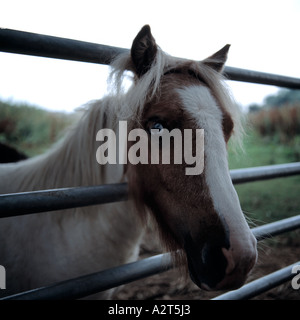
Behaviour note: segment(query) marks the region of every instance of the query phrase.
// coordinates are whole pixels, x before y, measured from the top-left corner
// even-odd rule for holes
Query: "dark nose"
[[[202,246],[197,245],[190,236],[187,236],[185,244],[185,249],[187,257],[188,265],[190,276],[194,283],[200,287],[207,290],[211,288],[215,288],[219,282],[223,280],[225,276],[228,263],[227,259],[224,255],[222,248],[228,249],[228,243],[227,239],[211,239]]]
[[[186,237],[185,248],[190,276],[194,283],[204,290],[213,290],[236,289],[243,285],[249,272],[253,267],[257,259],[256,240],[252,234],[247,244],[245,240],[240,243],[230,243],[227,236],[216,238],[208,238],[206,242],[202,245],[194,241],[190,236]]]

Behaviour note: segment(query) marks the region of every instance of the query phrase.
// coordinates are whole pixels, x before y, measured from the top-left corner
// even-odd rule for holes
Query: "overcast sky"
[[[296,77],[300,77],[300,44],[299,40],[300,22],[300,0],[205,0],[158,0],[145,1],[117,0],[102,1],[90,0],[79,1],[75,0],[0,0],[0,27],[32,32],[122,47],[130,48],[133,39],[144,24],[150,24],[153,34],[161,48],[172,55],[199,60],[207,57],[228,43],[232,45],[229,53],[228,66],[244,68]],[[0,98],[18,101],[26,101],[48,109],[70,111],[90,100],[101,97],[105,94],[108,67],[92,64],[10,54],[0,53]],[[238,102],[244,105],[256,102],[260,103],[266,95],[276,92],[278,88],[270,86],[247,84],[229,81],[234,96]]]

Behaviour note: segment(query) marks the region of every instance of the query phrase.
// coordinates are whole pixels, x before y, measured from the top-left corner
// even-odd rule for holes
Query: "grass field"
[[[0,142],[7,144],[26,154],[29,157],[45,152],[51,145],[59,139],[63,131],[73,120],[71,115],[60,112],[50,112],[37,107],[22,103],[16,104],[0,101]]]
[[[278,178],[269,180],[240,184],[235,186],[239,196],[242,208],[248,218],[258,225],[300,214],[300,176],[292,176],[294,177]],[[253,130],[248,133],[244,140],[244,146],[245,152],[237,154],[233,152],[229,151],[229,163],[230,169],[242,168],[259,166],[286,163],[300,161],[299,153],[299,149],[295,147],[295,140],[290,143],[278,143],[277,139],[273,137],[262,137],[255,131]],[[293,240],[294,234],[290,232],[289,240]]]

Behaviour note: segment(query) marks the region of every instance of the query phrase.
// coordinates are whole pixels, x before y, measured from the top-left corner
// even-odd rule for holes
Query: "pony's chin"
[[[214,290],[209,287],[209,286],[202,282],[203,281],[196,276],[195,277],[189,268],[189,273],[190,277],[194,284],[195,284],[201,289],[207,291],[212,291]]]
[[[221,290],[223,289],[219,289],[215,284],[211,286],[206,283],[207,280],[206,277],[202,277],[200,274],[200,276],[196,273],[190,270],[190,267],[189,269],[189,274],[191,279],[194,283],[195,284],[201,289],[207,291],[216,291]]]

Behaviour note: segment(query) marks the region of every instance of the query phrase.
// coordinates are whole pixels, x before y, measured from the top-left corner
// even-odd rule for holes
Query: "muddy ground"
[[[127,300],[207,300],[224,293],[222,292],[207,292],[198,288],[190,279],[184,280],[177,268],[163,273],[133,282],[122,287],[118,293],[114,297],[114,299]],[[289,233],[290,234],[284,236],[276,237],[270,240],[266,240],[259,243],[259,256],[257,264],[251,273],[248,282],[273,272],[279,269],[294,263],[300,260],[300,230]],[[294,290],[291,285],[291,280],[252,299],[269,300],[300,300],[300,289]],[[140,258],[145,258],[149,256],[161,253],[159,242],[153,235],[153,232],[149,232],[146,237],[141,249]]]

